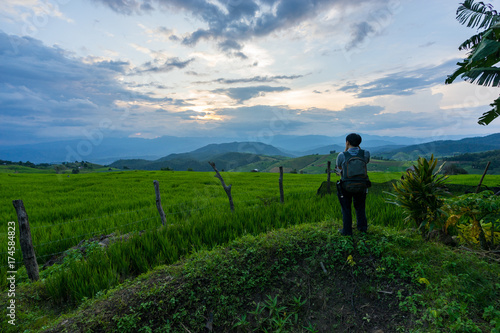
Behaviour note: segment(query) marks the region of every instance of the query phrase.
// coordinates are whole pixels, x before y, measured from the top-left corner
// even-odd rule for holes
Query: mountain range
[[[0,159],[14,161],[29,161],[35,163],[55,163],[79,161],[84,160],[101,164],[108,164],[121,159],[141,159],[153,161],[174,154],[184,154],[195,151],[208,145],[238,142],[242,139],[215,137],[185,137],[165,136],[153,139],[131,138],[113,138],[104,136],[102,137],[90,137],[77,140],[69,140],[44,143],[10,146],[0,146]],[[344,150],[345,144],[345,134],[333,136],[313,135],[300,136],[290,135],[275,135],[271,137],[262,138],[259,143],[265,144],[279,150],[281,156],[304,156],[314,154],[328,154],[331,150],[340,151]],[[396,149],[432,141],[432,137],[422,139],[407,137],[397,137],[362,134],[363,140],[362,147],[367,148],[373,153],[394,151]],[[243,152],[260,155],[267,155],[270,151],[263,152],[256,148],[264,146],[255,146],[252,151],[240,151],[238,146],[236,152]]]
[[[275,171],[278,166],[284,166],[288,171],[319,172],[324,172],[328,160],[334,161],[335,157],[334,153],[343,150],[341,146],[335,145],[320,147],[310,150],[301,159],[282,151],[273,146],[257,142],[235,142],[220,144],[211,144],[187,153],[169,155],[152,161],[141,159],[120,159],[109,166],[121,169],[133,169],[156,170],[163,169],[205,171],[210,171],[212,167],[206,162],[211,161],[215,162],[218,168],[227,171],[250,171],[256,169],[263,171]],[[393,159],[403,161],[414,161],[420,156],[448,157],[465,153],[475,153],[485,151],[493,151],[500,148],[500,134],[495,134],[484,137],[469,138],[458,140],[444,140],[416,145],[398,147],[393,145],[369,148],[374,159]],[[377,152],[376,148],[381,149],[385,148],[389,151],[382,150]]]
[[[482,152],[496,150],[500,149],[500,133],[497,133],[482,137],[474,137],[457,140],[442,140],[429,142],[416,145],[410,145],[394,149],[378,151],[377,156],[387,159],[402,160],[415,160],[420,156],[429,157],[431,154],[437,157],[449,157],[461,154]]]
[[[208,160],[214,162],[219,170],[231,170],[252,164],[259,163],[271,164],[285,159],[292,156],[281,151],[273,146],[257,142],[232,142],[234,143],[214,144],[210,144],[191,152],[178,154],[172,154],[152,161],[141,159],[119,159],[108,166],[121,169],[131,169],[154,170],[165,169],[182,170],[209,171],[213,168],[208,164]]]

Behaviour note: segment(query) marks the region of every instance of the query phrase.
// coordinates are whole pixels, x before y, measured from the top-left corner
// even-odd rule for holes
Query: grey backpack
[[[357,155],[352,155],[347,151],[343,152],[345,159],[344,163],[342,165],[342,173],[341,180],[342,188],[349,192],[356,193],[360,193],[365,192],[367,188],[371,187],[371,183],[369,180],[367,172],[367,165],[366,161],[364,157],[364,150],[360,149]]]

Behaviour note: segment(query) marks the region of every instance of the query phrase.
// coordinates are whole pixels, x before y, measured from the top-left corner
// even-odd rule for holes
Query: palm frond
[[[471,37],[462,43],[459,47],[459,49],[460,51],[465,50],[471,50],[473,49],[481,42],[484,31],[480,33],[475,35]]]
[[[493,40],[484,38],[481,43],[477,46],[473,52],[470,57],[471,66],[474,66],[481,61],[490,57],[496,58],[498,63],[498,54],[500,54],[500,42]]]
[[[467,66],[469,62],[468,59],[464,59],[464,62],[459,62],[456,64],[460,67],[451,75],[449,75],[445,81],[445,84],[450,84],[459,76],[467,72],[467,70],[466,66]]]
[[[467,71],[462,77],[467,81],[476,84],[484,86],[500,87],[500,68],[496,67],[480,67]]]
[[[475,0],[466,0],[457,8],[456,18],[461,24],[465,24],[469,27],[482,29],[491,27],[499,19],[498,12],[489,4],[485,4],[482,2],[475,3]]]
[[[479,118],[478,123],[478,124],[483,125],[487,125],[489,124],[500,115],[500,97],[499,97],[491,104],[490,105],[490,106],[494,107],[490,110],[486,112]]]

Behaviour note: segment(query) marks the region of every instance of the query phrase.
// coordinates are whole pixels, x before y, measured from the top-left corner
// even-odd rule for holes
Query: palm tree
[[[486,4],[472,0],[466,0],[457,8],[456,18],[462,24],[472,28],[477,28],[482,31],[468,39],[459,46],[459,50],[465,50],[469,51],[466,58],[461,62],[456,63],[459,67],[455,72],[446,79],[445,83],[450,84],[459,76],[469,82],[484,86],[500,87],[500,68],[495,66],[500,60],[500,15],[490,4]],[[482,125],[487,125],[500,115],[500,97],[490,104],[493,108],[485,113],[479,118],[478,123]]]

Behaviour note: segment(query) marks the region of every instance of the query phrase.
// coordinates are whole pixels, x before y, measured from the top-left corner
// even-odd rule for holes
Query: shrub
[[[457,227],[460,240],[469,244],[480,243],[481,247],[486,250],[494,246],[495,241],[495,237],[498,237],[498,225],[500,217],[500,197],[494,195],[492,191],[484,191],[477,194],[474,193],[462,195],[458,197],[447,199],[445,207],[449,215],[444,228]]]
[[[399,181],[393,184],[395,193],[387,193],[394,197],[392,200],[388,200],[389,203],[402,207],[406,215],[405,222],[409,223],[413,222],[416,228],[421,230],[423,237],[430,230],[437,228],[444,230],[444,213],[441,209],[444,203],[444,195],[449,193],[445,185],[445,181],[448,176],[438,175],[443,165],[435,171],[437,164],[437,160],[432,155],[429,160],[422,157],[419,158],[416,165],[413,170],[407,171],[403,178]]]
[[[468,172],[466,170],[454,163],[448,163],[450,164],[445,164],[442,169],[442,172],[446,175],[451,175],[468,174]]]

